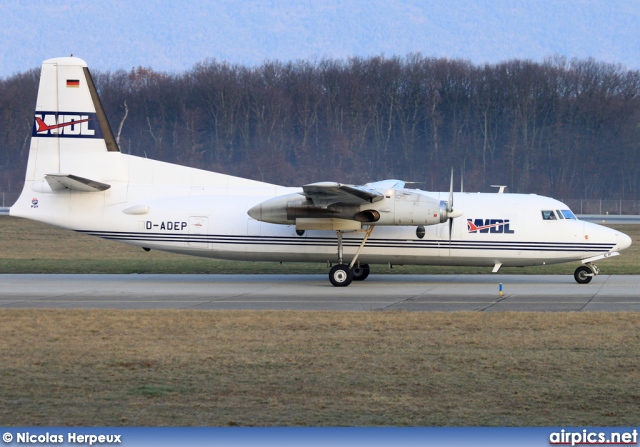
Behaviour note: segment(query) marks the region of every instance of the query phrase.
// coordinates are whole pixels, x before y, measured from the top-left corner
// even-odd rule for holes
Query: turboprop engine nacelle
[[[340,203],[335,203],[325,207],[316,206],[311,199],[299,193],[295,193],[277,197],[258,204],[248,211],[249,216],[257,220],[269,223],[291,225],[296,224],[297,219],[312,219],[335,218],[356,221],[366,224],[385,225],[433,225],[446,222],[448,217],[446,201],[440,201],[419,192],[404,190],[387,191],[384,199],[373,203],[358,204]]]
[[[313,201],[298,193],[293,193],[268,200],[255,206],[248,211],[249,216],[260,221],[277,224],[295,224],[297,218],[337,218],[355,220],[354,216],[360,212],[360,206],[356,205],[334,204],[324,208],[318,207],[313,204]]]

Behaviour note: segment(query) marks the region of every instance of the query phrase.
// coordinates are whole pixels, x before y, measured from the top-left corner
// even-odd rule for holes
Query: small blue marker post
[[[503,285],[501,282],[499,285],[499,296],[502,297],[503,295]]]

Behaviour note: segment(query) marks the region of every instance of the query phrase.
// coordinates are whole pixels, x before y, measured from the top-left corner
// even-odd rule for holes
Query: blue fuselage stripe
[[[511,241],[497,241],[425,240],[387,239],[369,239],[366,247],[387,248],[456,249],[463,250],[492,250],[547,251],[592,252],[605,252],[610,250],[616,245],[612,243],[539,242]],[[337,245],[337,240],[333,238],[303,237],[255,236],[215,235],[178,235],[162,233],[139,233],[92,231],[79,230],[78,232],[111,240],[126,242],[196,243],[226,244],[237,245],[274,245],[320,247],[331,247]],[[362,239],[344,238],[342,243],[346,246],[355,246],[360,245]]]

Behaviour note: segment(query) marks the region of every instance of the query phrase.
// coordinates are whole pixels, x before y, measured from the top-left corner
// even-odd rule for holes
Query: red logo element
[[[513,233],[513,231],[508,229],[510,222],[509,220],[501,220],[493,221],[494,223],[489,224],[490,220],[485,220],[485,225],[478,225],[478,219],[475,224],[471,219],[467,220],[468,228],[468,233],[477,232],[483,230],[488,230],[494,228],[498,228],[504,226],[505,228],[504,233]],[[502,227],[500,230],[495,232],[502,233],[503,231]],[[482,222],[481,218],[479,221]],[[492,233],[495,231],[491,231]]]
[[[81,123],[86,122],[92,120],[90,119],[78,120],[65,123],[58,124],[52,125],[47,125],[40,117],[36,117],[37,128],[36,132],[42,132],[64,127],[68,126],[72,126]]]
[[[473,222],[469,221],[468,222],[468,231],[471,232],[477,231],[490,228],[495,227],[501,226],[505,224],[505,222],[502,222],[494,224],[480,226],[476,226]]]

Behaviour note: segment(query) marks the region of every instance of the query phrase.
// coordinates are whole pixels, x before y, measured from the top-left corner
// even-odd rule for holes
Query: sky
[[[39,66],[43,60],[72,54],[84,59],[93,70],[126,70],[140,66],[176,73],[191,69],[198,62],[210,59],[251,66],[258,65],[266,60],[318,60],[322,58],[344,59],[354,56],[402,56],[418,52],[425,56],[467,59],[475,64],[494,63],[516,58],[540,61],[554,55],[620,64],[630,69],[640,69],[640,0],[345,0],[281,0],[209,1],[201,0],[162,2],[131,0],[104,0],[99,2],[68,0],[28,1],[1,0],[0,5],[0,77],[4,78]]]

